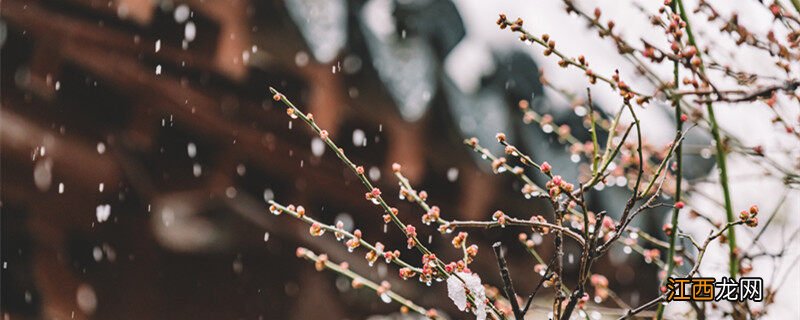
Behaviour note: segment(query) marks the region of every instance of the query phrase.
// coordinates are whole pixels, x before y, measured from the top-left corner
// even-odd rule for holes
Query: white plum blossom
[[[454,302],[458,309],[463,311],[466,310],[467,304],[467,289],[475,297],[475,312],[478,320],[486,320],[486,305],[485,301],[486,299],[485,290],[481,282],[480,278],[477,274],[460,272],[455,274],[460,278],[452,276],[447,279],[448,297]],[[463,284],[462,282],[459,278],[463,279]]]

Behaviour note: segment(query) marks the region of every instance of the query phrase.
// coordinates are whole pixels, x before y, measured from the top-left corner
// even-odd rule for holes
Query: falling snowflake
[[[96,215],[97,221],[101,223],[107,221],[110,216],[111,205],[107,204],[101,204],[96,207]]]
[[[458,309],[463,311],[466,310],[467,304],[467,289],[473,294],[475,302],[475,307],[476,319],[481,320],[486,320],[485,299],[486,299],[485,290],[481,282],[480,277],[476,274],[465,273],[461,272],[456,274],[457,276],[452,276],[447,279],[448,297],[454,302]],[[462,282],[459,278],[463,279],[463,284]]]

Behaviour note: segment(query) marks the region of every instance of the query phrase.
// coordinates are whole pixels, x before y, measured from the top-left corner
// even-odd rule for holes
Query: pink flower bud
[[[549,163],[545,161],[540,166],[541,171],[546,174],[550,172],[552,168],[550,164]]]

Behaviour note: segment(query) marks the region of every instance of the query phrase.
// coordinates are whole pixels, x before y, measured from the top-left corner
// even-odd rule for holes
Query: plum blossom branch
[[[374,187],[365,174],[364,168],[353,163],[345,154],[343,149],[337,146],[335,142],[331,139],[328,132],[317,125],[312,113],[305,114],[285,96],[274,88],[270,87],[270,91],[273,96],[273,100],[281,102],[287,106],[286,112],[289,117],[293,119],[299,118],[304,121],[337,156],[358,178],[367,190],[366,199],[379,206],[384,210],[384,222],[393,222],[407,239],[409,249],[413,247],[418,249],[423,255],[423,276],[430,278],[437,276],[446,279],[453,276],[463,283],[464,279],[460,277],[452,270],[448,270],[447,265],[443,262],[424,245],[417,238],[416,228],[412,225],[404,225],[397,215],[397,209],[389,206],[382,197],[380,189]],[[501,319],[505,319],[504,315],[492,304],[487,306]],[[467,297],[471,302],[476,298],[468,293]]]
[[[361,231],[357,229],[352,233],[343,229],[339,221],[336,226],[328,225],[306,215],[305,209],[301,206],[295,208],[293,205],[288,206],[284,206],[274,201],[270,201],[270,211],[277,216],[284,212],[310,225],[309,233],[314,236],[321,236],[326,231],[333,233],[338,240],[348,239],[346,243],[350,251],[360,246],[369,250],[366,258],[371,265],[381,256],[388,262],[394,263],[401,267],[406,268],[416,273],[422,273],[422,268],[415,267],[399,258],[400,254],[397,250],[393,251],[385,249],[384,245],[379,242],[373,245],[363,239]]]
[[[350,270],[346,262],[339,264],[334,263],[327,259],[327,255],[322,254],[318,255],[307,249],[300,247],[296,251],[297,258],[303,258],[314,262],[315,266],[318,271],[328,269],[351,279],[351,284],[353,288],[357,288],[366,287],[374,291],[383,299],[390,299],[402,305],[401,311],[404,313],[411,311],[415,312],[430,319],[440,319],[437,312],[433,309],[426,309],[403,297],[390,289],[391,287],[389,283],[384,280],[380,285]]]
[[[715,142],[715,146],[717,151],[716,158],[719,169],[720,182],[722,189],[727,221],[731,223],[734,219],[728,179],[725,148],[725,143],[722,139],[717,121],[714,113],[714,109],[711,102],[707,102],[706,105],[709,119],[711,126],[711,132]],[[738,266],[736,259],[736,250],[737,246],[736,239],[736,234],[734,229],[730,228],[728,234],[728,241],[730,250],[729,273],[730,277],[736,277]],[[686,24],[686,31],[689,43],[693,46],[697,46],[693,31],[682,0],[675,0],[682,19]],[[698,68],[702,73],[705,69],[701,54],[698,51],[696,58],[700,61]]]

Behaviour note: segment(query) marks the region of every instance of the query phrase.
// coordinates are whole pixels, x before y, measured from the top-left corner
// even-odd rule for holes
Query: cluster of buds
[[[436,266],[437,258],[435,254],[431,253],[429,254],[423,254],[422,259],[423,268],[427,266],[430,267],[434,267]]]
[[[451,233],[456,229],[448,223],[443,223],[438,227],[438,231],[442,234],[446,234]]]
[[[452,243],[453,247],[458,249],[462,247],[465,243],[468,236],[468,233],[464,232],[459,232],[456,237],[453,238]]]
[[[544,34],[542,35],[542,39],[546,44],[546,48],[543,52],[544,56],[548,56],[552,54],[556,47],[556,42],[550,38],[548,34]]]
[[[628,101],[634,97],[634,93],[632,92],[630,88],[624,81],[620,80],[619,70],[615,70],[615,72],[612,76],[612,79],[615,83],[621,97],[626,101]],[[646,100],[644,101],[636,101],[640,104],[643,104]]]
[[[591,68],[586,68],[585,73],[585,74],[587,77],[590,84],[596,84],[597,80],[597,76],[594,73]]]
[[[472,262],[477,255],[478,253],[478,246],[474,244],[473,244],[466,248],[466,254],[467,262],[470,263]]]
[[[740,220],[744,222],[747,226],[752,227],[756,227],[758,224],[758,220],[757,215],[759,211],[758,206],[754,205],[749,208],[749,210],[744,210],[740,212],[739,216]]]
[[[422,257],[422,269],[419,276],[419,281],[425,283],[430,283],[437,272],[436,269],[438,259],[435,254],[432,253],[428,254],[424,254]]]
[[[278,215],[279,215],[284,212],[275,205],[273,203],[271,206],[270,204],[269,211],[272,213],[277,216]]]
[[[497,25],[500,26],[501,29],[505,29],[508,26],[507,21],[507,17],[505,14],[501,13],[498,18],[496,22]]]
[[[507,217],[502,211],[498,210],[497,211],[496,210],[492,216],[492,218],[493,220],[498,222],[501,227],[505,227],[505,226],[507,222]]]
[[[682,82],[684,85],[690,85],[696,89],[700,87],[700,83],[698,82],[696,78],[687,76],[685,77],[683,77]]]
[[[452,262],[444,266],[444,268],[447,273],[460,272],[471,273],[471,271],[467,266],[467,265],[464,261],[460,260],[456,262]]]
[[[313,236],[318,237],[323,235],[325,231],[325,230],[320,223],[316,222],[314,222],[309,228],[309,233]]]
[[[435,206],[432,206],[428,212],[422,215],[422,222],[427,225],[429,225],[433,222],[437,222],[440,218],[440,211],[439,207]]]
[[[406,267],[402,267],[404,268],[399,269],[399,276],[404,280],[406,280],[415,276],[416,274],[416,272],[410,268]]]
[[[517,18],[510,26],[510,29],[513,31],[520,31],[522,27],[524,22],[521,18]]]
[[[551,197],[554,198],[558,197],[561,193],[562,190],[566,192],[571,193],[574,189],[574,185],[563,180],[560,175],[554,175],[551,180],[547,182],[545,186],[549,191]]]
[[[340,220],[341,221],[337,221],[336,226],[335,224],[337,230],[334,233],[336,240],[339,241],[343,240],[345,236],[345,234],[339,230],[343,230],[344,226],[344,223]]]
[[[420,271],[419,280],[420,282],[428,284],[432,282],[434,271],[434,269],[430,267],[424,266],[423,267],[421,273]]]
[[[538,189],[532,185],[527,183],[525,184],[524,184],[521,190],[521,193],[527,197],[530,197],[535,195],[538,193]]]
[[[504,149],[505,154],[516,156],[518,155],[518,153],[515,147],[511,145],[507,145]]]
[[[683,36],[684,31],[683,31],[686,26],[686,22],[682,20],[679,14],[672,13],[670,17],[670,22],[667,27],[666,30],[667,33],[672,35],[676,39],[681,39]],[[664,7],[659,10],[663,13]]]
[[[503,156],[492,161],[491,165],[492,167],[493,172],[498,173],[500,173],[501,168],[503,168],[507,161]]]
[[[383,254],[385,261],[387,264],[391,262],[392,260],[397,259],[400,257],[400,253],[399,250],[394,250],[396,251],[387,251],[383,252]]]
[[[377,260],[379,256],[383,254],[384,246],[382,243],[378,242],[375,245],[375,250],[371,250],[366,254],[365,258],[368,262],[368,263],[371,267]]]
[[[416,232],[416,228],[412,225],[408,224],[405,228],[405,232],[407,237],[407,245],[408,249],[409,249],[413,248],[416,244],[416,237],[417,233]]]
[[[691,45],[684,48],[684,49],[679,55],[684,58],[689,59],[692,63],[694,66],[695,62],[694,64],[695,59],[699,59],[700,58],[696,57],[697,53],[698,52],[696,47]]]
[[[380,189],[376,188],[374,188],[369,192],[365,193],[365,198],[368,200],[372,201],[372,202],[377,204],[378,202],[379,196],[380,198],[381,193]]]
[[[513,31],[517,31],[521,30],[522,27],[524,22],[521,18],[517,18],[514,22],[510,23],[509,23],[506,15],[501,13],[498,18],[496,22],[496,24],[502,29],[506,29],[504,28],[508,27]]]
[[[361,245],[361,241],[362,233],[359,229],[356,229],[353,233],[353,238],[349,239],[346,243],[349,252],[352,252]]]

